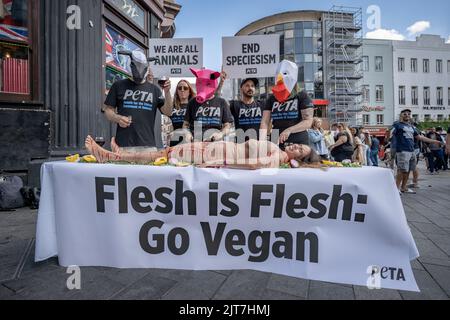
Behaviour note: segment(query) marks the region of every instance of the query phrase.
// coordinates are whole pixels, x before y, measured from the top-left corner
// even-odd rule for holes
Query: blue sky
[[[220,70],[221,64],[221,37],[226,36],[232,36],[243,27],[249,23],[266,16],[282,12],[296,10],[329,10],[333,4],[338,5],[362,7],[364,15],[364,34],[374,30],[368,30],[366,26],[367,16],[365,12],[369,6],[376,5],[380,7],[381,13],[381,28],[372,37],[399,37],[408,40],[414,40],[416,35],[423,33],[439,34],[446,39],[450,39],[450,1],[446,0],[379,0],[341,1],[337,2],[321,0],[180,0],[175,1],[183,6],[176,20],[177,31],[174,37],[181,38],[199,37],[204,39],[204,67]],[[414,25],[414,35],[409,32],[407,28]]]

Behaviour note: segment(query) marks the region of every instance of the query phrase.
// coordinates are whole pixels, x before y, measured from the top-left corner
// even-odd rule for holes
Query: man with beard
[[[258,84],[258,80],[255,78],[246,78],[241,83],[241,100],[234,100],[230,101],[230,108],[234,119],[237,141],[242,142],[248,140],[249,138],[258,139],[259,135],[259,130],[261,122],[263,109],[264,109],[264,101],[256,100],[254,98]]]
[[[104,103],[102,110],[109,121],[117,124],[116,141],[123,147],[157,147],[157,139],[156,134],[162,130],[155,130],[155,124],[158,108],[165,116],[171,116],[173,107],[172,99],[170,93],[170,82],[168,79],[162,87],[164,90],[164,97],[161,89],[157,86],[147,81],[149,71],[149,60],[142,51],[136,50],[132,52],[124,51],[118,53],[130,56],[130,67],[132,75],[132,79],[128,79],[120,80],[114,83],[109,92]]]

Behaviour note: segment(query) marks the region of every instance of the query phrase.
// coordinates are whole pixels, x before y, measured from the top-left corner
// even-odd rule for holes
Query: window
[[[384,125],[384,115],[380,114],[378,114],[377,117],[377,125]]]
[[[419,103],[418,91],[418,87],[416,86],[411,88],[411,101],[412,105],[418,105]]]
[[[424,59],[423,62],[423,72],[425,73],[429,73],[430,71],[430,63],[429,59]]]
[[[429,104],[430,106],[430,88],[428,87],[424,87],[424,94],[423,92],[424,100],[424,105],[428,106]]]
[[[418,114],[413,114],[412,117],[415,123],[416,122],[417,123],[419,119],[419,118]]]
[[[105,45],[106,51],[105,55],[106,59],[106,81],[105,88],[106,93],[108,92],[114,82],[118,80],[128,78],[131,74],[131,70],[129,64],[129,56],[118,56],[113,53],[119,50],[127,50],[131,51],[135,50],[139,50],[145,53],[144,49],[108,25],[106,25],[105,32],[105,41],[111,45]]]
[[[376,56],[375,59],[375,71],[380,72],[384,71],[383,70],[383,57],[381,56]]]
[[[447,72],[450,73],[450,60],[448,60],[447,63]]]
[[[406,104],[405,91],[405,86],[400,86],[399,89],[398,93],[399,95],[399,105],[404,105]]]
[[[133,0],[129,1],[117,0],[109,0],[117,9],[129,19],[139,26],[140,28],[144,30],[145,28],[145,11],[138,3]]]
[[[416,73],[417,71],[417,60],[416,58],[412,58],[411,61],[411,72]]]
[[[33,89],[37,83],[39,72],[37,51],[39,52],[38,42],[33,40],[39,37],[37,30],[39,30],[38,17],[33,13],[38,12],[39,2],[30,0],[0,0],[0,7],[0,100],[7,101],[29,101],[34,99],[38,100],[38,91]],[[30,30],[36,30],[36,32],[30,32]]]
[[[370,123],[370,115],[368,114],[364,114],[363,117],[363,124],[365,125],[369,125]]]
[[[442,73],[443,71],[443,61],[441,60],[436,60],[436,72],[438,73]]]
[[[448,105],[450,108],[450,86],[448,89]]]
[[[424,120],[426,121],[430,121],[431,117],[429,114],[425,114],[424,116]]]
[[[403,58],[398,58],[398,71],[400,72],[404,72],[405,70],[405,59]]]
[[[363,98],[363,103],[370,103],[370,86],[366,85],[364,85],[363,88],[362,92]]]
[[[442,114],[438,114],[437,117],[437,121],[443,121],[444,120],[444,116]]]
[[[363,70],[364,72],[368,72],[369,70],[369,57],[367,56],[363,56]]]
[[[376,88],[376,102],[383,102],[384,100],[384,89],[383,85],[377,85]]]
[[[437,101],[437,105],[442,106],[443,104],[443,88],[441,87],[437,87],[436,95]]]

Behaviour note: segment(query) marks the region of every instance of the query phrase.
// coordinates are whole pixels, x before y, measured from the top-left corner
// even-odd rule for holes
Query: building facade
[[[363,39],[363,59],[362,68],[364,76],[362,90],[361,110],[362,125],[377,135],[382,136],[387,128],[393,124],[395,116],[394,113],[394,86],[393,63],[393,46],[392,41],[386,40]]]
[[[435,35],[421,35],[414,41],[392,41],[393,48],[394,94],[394,117],[398,118],[399,112],[403,109],[407,107],[411,109],[413,118],[419,122],[430,120],[438,121],[450,118],[450,44],[445,44],[445,39]]]
[[[113,82],[130,76],[128,60],[118,54],[118,50],[140,50],[147,54],[150,38],[173,37],[175,30],[174,20],[181,7],[173,1],[158,0],[0,0],[0,123],[0,170],[17,171],[27,171],[34,160],[41,162],[52,157],[60,157],[72,153],[83,153],[85,135],[101,137],[108,141],[115,131],[115,126],[108,122],[100,111],[107,93]]]
[[[312,97],[316,108],[316,115],[335,121],[354,122],[357,116],[358,100],[361,94],[359,82],[363,75],[359,71],[360,58],[362,43],[362,16],[361,9],[355,8],[334,7],[329,11],[298,11],[286,12],[266,17],[251,23],[240,30],[235,36],[250,35],[280,34],[280,59],[285,59],[295,62],[299,68],[298,85]],[[274,78],[260,79],[259,93],[261,98],[266,98],[274,84]],[[234,98],[239,98],[239,81],[235,81],[233,87]]]

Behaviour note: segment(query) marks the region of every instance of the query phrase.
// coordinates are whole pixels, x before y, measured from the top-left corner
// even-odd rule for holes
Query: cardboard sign
[[[187,38],[183,39],[150,39],[150,43],[149,56],[158,58],[158,60],[150,63],[155,78],[161,78],[162,76],[173,77],[192,77],[192,74],[189,68],[199,68],[203,67],[203,39],[199,38]]]
[[[222,48],[223,66],[224,70],[230,79],[254,77],[258,78],[263,77],[274,77],[277,66],[280,60],[280,48],[279,35],[276,34],[272,35],[243,36],[233,37],[222,37]]]

